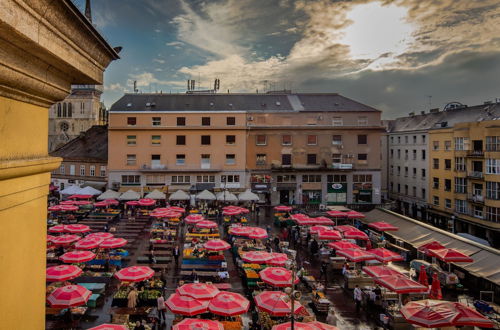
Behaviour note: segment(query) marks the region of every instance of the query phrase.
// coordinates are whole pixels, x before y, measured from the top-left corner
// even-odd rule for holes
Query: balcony
[[[470,202],[478,204],[484,204],[485,198],[483,195],[479,194],[468,194],[467,199]]]
[[[483,179],[484,175],[484,173],[479,171],[471,171],[467,173],[467,177],[473,179]]]
[[[143,164],[139,170],[139,171],[146,172],[158,172],[165,171],[167,170],[167,166],[163,164]]]
[[[484,151],[482,150],[470,150],[468,151],[467,152],[467,157],[476,158],[484,158]]]

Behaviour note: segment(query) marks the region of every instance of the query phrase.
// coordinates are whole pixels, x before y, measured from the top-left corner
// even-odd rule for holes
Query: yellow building
[[[97,32],[92,25],[69,0],[61,1],[38,0],[34,1],[8,0],[0,3],[0,222],[0,324],[2,329],[43,329],[45,320],[45,297],[46,215],[48,187],[50,180],[50,172],[59,166],[60,158],[48,157],[48,109],[50,105],[65,98],[69,92],[71,83],[92,84],[101,84],[103,71],[118,55]]]
[[[430,155],[429,160],[429,203],[431,207],[428,219],[436,225],[443,227],[448,226],[453,232],[470,234],[485,239],[494,244],[500,240],[500,127],[499,121],[491,120],[456,124],[451,128],[436,129],[429,132]]]

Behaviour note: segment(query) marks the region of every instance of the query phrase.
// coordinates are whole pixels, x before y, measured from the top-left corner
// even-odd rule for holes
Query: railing
[[[472,202],[477,203],[483,204],[485,200],[485,197],[483,195],[477,194],[469,194],[468,196],[468,200]]]
[[[141,170],[152,171],[162,170],[166,170],[167,168],[167,166],[163,164],[143,164],[141,168]]]
[[[484,172],[483,174],[483,172],[475,171],[472,171],[468,172],[468,177],[476,179],[482,179],[483,177]]]
[[[469,150],[468,152],[467,150],[467,155],[470,157],[484,157],[484,151],[482,150]]]

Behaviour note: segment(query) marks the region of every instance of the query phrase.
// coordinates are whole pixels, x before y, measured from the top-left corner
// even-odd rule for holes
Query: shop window
[[[221,181],[227,183],[239,183],[240,181],[240,176],[238,175],[222,175],[221,177]]]
[[[171,183],[174,184],[189,184],[190,182],[190,176],[178,175],[176,175],[171,177]]]
[[[214,183],[215,181],[215,176],[213,175],[200,175],[198,176],[197,177],[197,183]]]
[[[140,185],[140,176],[138,175],[122,175],[121,178],[121,184],[124,185]]]
[[[317,183],[321,182],[321,175],[302,175],[302,182],[309,183]]]
[[[225,164],[228,165],[235,165],[236,163],[236,159],[235,154],[226,154],[226,160]]]

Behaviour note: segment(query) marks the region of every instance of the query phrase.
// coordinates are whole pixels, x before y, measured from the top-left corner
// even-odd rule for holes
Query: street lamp
[[[289,296],[291,303],[291,329],[293,330],[294,328],[295,317],[294,316],[295,299],[300,299],[300,293],[299,291],[295,291],[295,280],[297,268],[296,262],[292,260],[287,260],[285,264],[286,268],[292,271],[291,282],[291,287],[286,287],[285,292]]]

